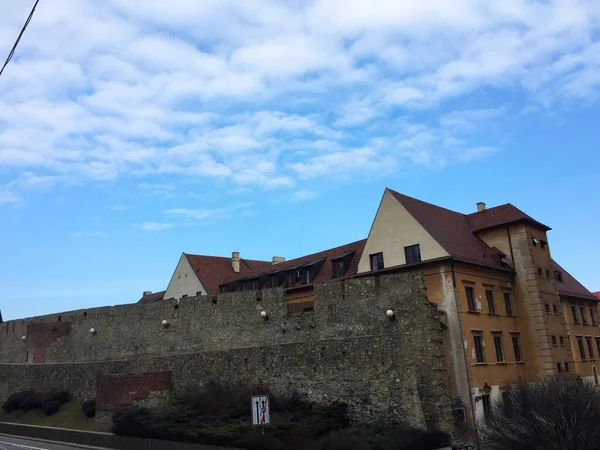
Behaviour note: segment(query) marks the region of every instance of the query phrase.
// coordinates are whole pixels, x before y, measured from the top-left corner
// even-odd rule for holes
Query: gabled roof
[[[500,269],[508,269],[507,265],[501,263],[500,258],[501,254],[496,248],[491,248],[482,240],[473,233],[466,215],[403,195],[393,190],[389,190],[392,194],[438,243],[455,259]]]
[[[142,296],[138,302],[139,303],[148,303],[163,300],[164,296],[164,295],[166,291],[158,291],[160,292],[150,293]]]
[[[219,290],[219,285],[227,282],[257,274],[273,267],[272,262],[267,261],[251,260],[240,258],[240,273],[233,272],[232,259],[227,257],[222,257],[188,254],[184,253],[188,261],[208,294],[216,294]]]
[[[556,261],[552,260],[553,269],[562,273],[562,282],[556,282],[555,286],[558,292],[562,295],[579,297],[594,300],[600,299],[600,297],[598,297],[593,294],[580,283],[571,275],[559,265]]]
[[[363,250],[366,243],[366,239],[358,241],[330,249],[297,258],[284,262],[273,265],[269,262],[269,267],[261,272],[254,273],[250,276],[242,277],[238,277],[235,279],[227,279],[219,284],[224,284],[243,278],[252,278],[256,276],[270,275],[279,272],[301,267],[313,263],[322,263],[319,271],[312,282],[317,283],[331,280],[332,276],[332,265],[326,262],[352,254],[352,258],[350,262],[344,278],[349,277],[357,273],[358,265]]]
[[[470,214],[467,217],[472,230],[474,231],[478,231],[518,222],[524,222],[536,225],[545,230],[546,231],[550,230],[551,228],[537,221],[513,205],[510,203],[483,210],[483,211]]]
[[[593,293],[594,296],[599,300],[600,300],[600,291],[598,292]],[[1,315],[0,317],[1,319]]]

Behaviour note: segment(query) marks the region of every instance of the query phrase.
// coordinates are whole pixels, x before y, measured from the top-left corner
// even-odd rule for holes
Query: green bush
[[[3,403],[2,408],[5,412],[10,413],[19,409],[20,403],[27,397],[35,393],[32,391],[22,391],[20,392],[14,393],[9,396],[7,400]]]
[[[388,446],[388,450],[434,450],[451,445],[451,436],[443,431],[435,430],[425,430],[413,428],[398,427],[392,435]]]
[[[261,435],[259,434],[236,441],[235,446],[242,449],[247,450],[288,450],[288,447],[278,439],[272,436],[268,435]]]
[[[35,393],[31,393],[24,397],[19,404],[19,409],[25,412],[42,407],[41,406],[41,398],[40,394]]]
[[[319,450],[371,450],[372,446],[366,437],[353,431],[343,430],[345,431],[335,431],[326,436],[319,439],[316,449]]]
[[[95,399],[90,399],[92,400],[87,400],[82,403],[82,410],[85,416],[89,418],[91,418],[95,417],[96,411],[96,403]]]
[[[60,408],[60,402],[56,400],[52,400],[45,403],[41,406],[42,411],[43,411],[49,416],[54,414],[58,412]]]

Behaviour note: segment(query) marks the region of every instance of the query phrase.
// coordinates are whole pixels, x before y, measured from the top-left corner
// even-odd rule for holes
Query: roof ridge
[[[444,210],[449,212],[467,217],[469,215],[453,210],[422,200],[400,193],[392,189],[388,188],[386,188],[394,194],[416,201],[432,206],[436,208]]]
[[[471,213],[466,214],[467,218],[468,217],[475,215],[483,213],[481,212],[493,211],[493,210],[509,206],[513,208],[518,211],[522,212],[524,215],[523,211],[520,210],[511,203],[509,202],[502,204],[498,205],[488,208],[486,206],[486,209],[482,211],[478,211]]]

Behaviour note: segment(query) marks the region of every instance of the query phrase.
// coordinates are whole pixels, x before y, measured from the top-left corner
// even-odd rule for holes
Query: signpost
[[[262,426],[262,431],[264,434],[264,426],[270,424],[270,410],[269,395],[261,395],[257,396],[251,396],[251,406],[253,425]]]

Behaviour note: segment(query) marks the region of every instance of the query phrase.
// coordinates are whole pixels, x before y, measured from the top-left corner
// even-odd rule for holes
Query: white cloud
[[[223,1],[149,0],[141,5],[135,0],[56,0],[51,8],[40,6],[0,84],[0,164],[14,182],[2,203],[15,202],[22,191],[134,177],[142,184],[169,184],[173,177],[231,182],[230,190],[288,188],[301,178],[314,178],[332,174],[348,177],[360,170],[374,177],[408,163],[436,167],[487,155],[502,144],[501,140],[483,141],[474,123],[490,125],[508,109],[502,104],[469,105],[470,112],[443,113],[446,102],[493,89],[523,100],[527,107],[549,110],[559,102],[598,102],[600,89],[600,3],[595,0],[527,1],[405,0],[281,2],[274,0]],[[7,2],[0,17],[0,54],[6,54],[30,7],[20,2]],[[427,111],[430,122],[420,133],[407,133],[397,117]],[[172,189],[139,189],[147,194],[169,196]]]
[[[203,209],[181,208],[175,208],[173,209],[169,209],[164,211],[165,215],[178,216],[189,219],[201,220],[214,219],[220,219],[227,218],[231,217],[231,211],[228,209]]]
[[[21,201],[19,197],[11,191],[5,190],[0,189],[0,205],[5,204],[15,204],[20,202]]]
[[[93,238],[97,238],[106,237],[106,235],[104,232],[96,231],[80,231],[72,233],[72,237],[77,239],[80,238],[86,238],[84,237]]]
[[[304,201],[316,198],[320,195],[319,194],[313,191],[307,190],[298,190],[293,193],[292,198],[295,201]]]
[[[173,223],[155,222],[141,222],[143,223],[135,224],[135,228],[136,227],[144,231],[149,231],[156,232],[166,230],[173,227],[174,225]]]
[[[125,211],[131,209],[131,207],[127,205],[117,204],[118,205],[113,205],[111,209],[112,209],[116,211]]]

